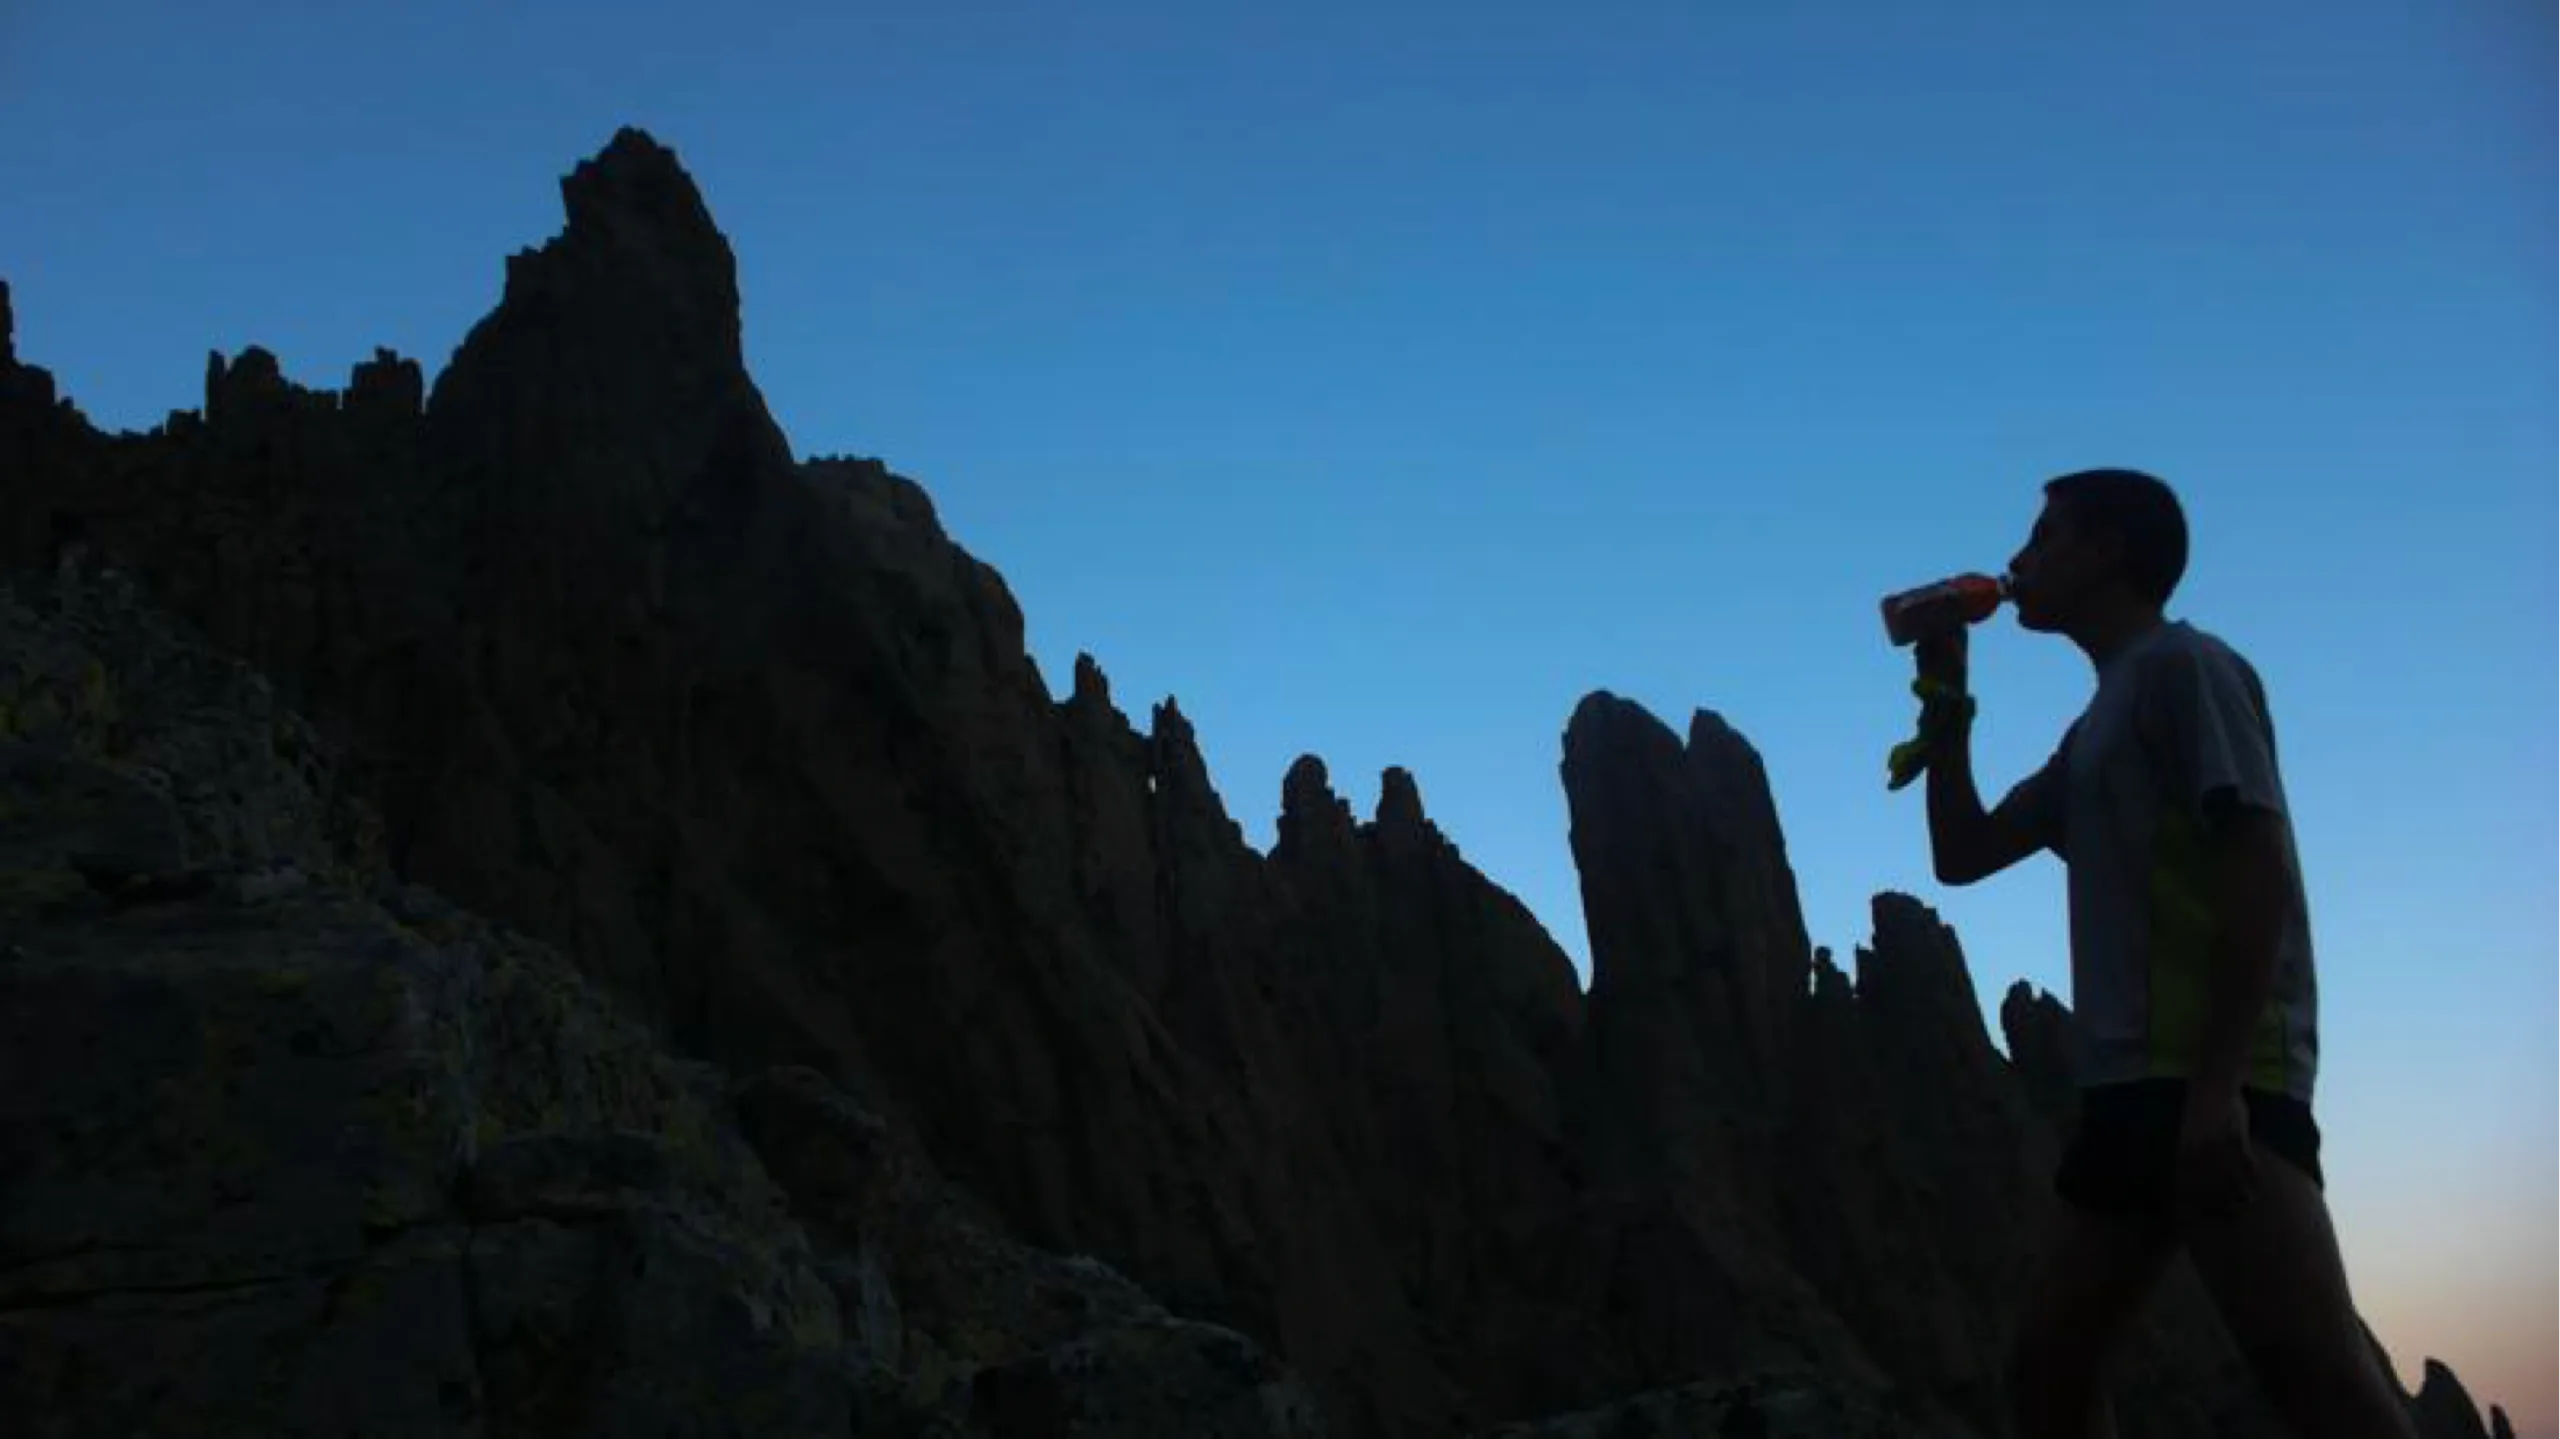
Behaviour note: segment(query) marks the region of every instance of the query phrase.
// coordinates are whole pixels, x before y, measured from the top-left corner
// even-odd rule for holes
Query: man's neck
[[[2088,657],[2095,668],[2103,670],[2107,662],[2166,621],[2161,609],[2135,604],[2129,604],[2093,618],[2073,632],[2071,637]]]

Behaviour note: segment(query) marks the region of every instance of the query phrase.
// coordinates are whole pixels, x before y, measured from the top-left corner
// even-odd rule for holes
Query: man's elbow
[[[1978,856],[1968,853],[1940,850],[1933,855],[1933,869],[1937,882],[1944,886],[1958,888],[1968,887],[1987,877],[1990,871],[1980,863]]]

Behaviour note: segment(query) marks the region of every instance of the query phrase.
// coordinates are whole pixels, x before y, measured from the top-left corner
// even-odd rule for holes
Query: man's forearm
[[[1926,781],[1926,799],[1934,870],[1942,881],[1967,877],[1986,817],[1972,769],[1969,722],[1954,719],[1931,733]]]
[[[2197,1071],[2197,1083],[2209,1090],[2236,1092],[2248,1078],[2252,1045],[2274,990],[2289,895],[2279,833],[2271,816],[2253,813],[2235,820],[2213,840],[2213,900],[2217,917]]]

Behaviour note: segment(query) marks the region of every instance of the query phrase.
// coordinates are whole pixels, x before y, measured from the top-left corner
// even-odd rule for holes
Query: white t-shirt
[[[2253,1038],[2245,1084],[2310,1102],[2317,1065],[2317,989],[2307,908],[2265,692],[2253,668],[2224,642],[2181,621],[2163,621],[2102,665],[2096,692],[2046,764],[2014,789],[2041,839],[2068,864],[2073,1001],[2084,1086],[2193,1075],[2210,995],[2215,923],[2207,841],[2208,804],[2232,803],[2273,813],[2282,823],[2289,901],[2273,995]]]

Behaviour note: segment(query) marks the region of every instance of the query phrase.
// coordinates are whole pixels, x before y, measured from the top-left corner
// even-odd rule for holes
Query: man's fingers
[[[2258,1176],[2255,1163],[2244,1154],[2234,1177],[2235,1199],[2244,1205],[2255,1197],[2258,1190]]]
[[[2222,1175],[2219,1187],[2219,1211],[2224,1218],[2235,1217],[2252,1203],[2257,1193],[2257,1178],[2251,1156],[2243,1150],[2234,1156]]]
[[[2191,1220],[2221,1222],[2234,1218],[2253,1201],[2257,1190],[2255,1156],[2244,1149],[2193,1152],[2182,1157],[2177,1188],[2180,1205]]]

